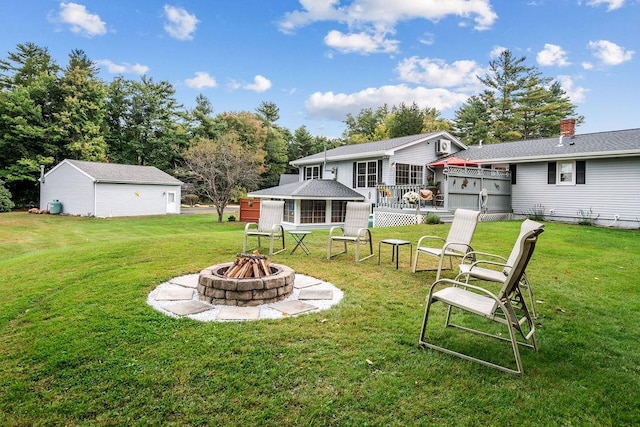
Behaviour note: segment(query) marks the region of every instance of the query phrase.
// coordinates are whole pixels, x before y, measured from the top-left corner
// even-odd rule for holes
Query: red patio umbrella
[[[430,164],[429,165],[430,168],[442,168],[446,166],[466,166],[477,167],[479,164],[475,162],[457,157],[453,156],[452,157],[446,158]]]

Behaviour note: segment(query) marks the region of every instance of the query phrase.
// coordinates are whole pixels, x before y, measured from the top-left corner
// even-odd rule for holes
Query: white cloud
[[[588,43],[588,47],[593,50],[593,55],[605,65],[618,65],[630,60],[635,52],[630,50],[626,50],[614,43],[606,40],[601,40],[597,41],[591,41]]]
[[[501,46],[494,46],[490,52],[489,55],[490,58],[494,59],[500,57],[500,56],[504,51],[508,50],[508,48]]]
[[[585,101],[587,91],[589,90],[579,86],[576,86],[571,76],[563,75],[559,75],[556,79],[560,84],[560,85],[572,102],[576,103],[580,103]]]
[[[419,39],[419,41],[420,43],[428,46],[433,45],[435,36],[431,33],[425,33],[423,37]]]
[[[593,64],[591,62],[585,61],[581,64],[584,70],[590,70],[594,68]]]
[[[356,53],[367,54],[385,52],[383,53],[397,52],[399,42],[396,40],[390,40],[385,38],[384,33],[370,34],[364,32],[345,34],[336,30],[332,30],[324,38],[325,44],[343,53]]]
[[[590,0],[586,2],[588,6],[596,7],[602,4],[603,5],[607,5],[607,11],[611,11],[620,8],[624,5],[625,1],[626,0]]]
[[[169,35],[179,40],[192,40],[198,23],[200,22],[195,15],[189,13],[183,8],[166,5],[164,7],[165,15],[169,22],[164,25],[164,28]]]
[[[271,81],[264,77],[260,75],[255,75],[253,84],[247,84],[243,86],[244,89],[254,91],[259,93],[264,92],[270,89],[272,85]]]
[[[538,63],[542,66],[551,66],[555,65],[561,67],[570,65],[570,63],[567,59],[567,53],[559,46],[550,43],[546,43],[543,50],[538,53],[536,58]]]
[[[58,15],[54,20],[56,22],[66,24],[70,26],[70,30],[75,33],[90,37],[97,35],[102,35],[107,32],[105,22],[101,20],[100,15],[89,13],[84,5],[70,2],[69,3],[61,2],[60,5],[60,11]]]
[[[191,88],[201,89],[204,88],[213,88],[217,86],[217,83],[214,77],[210,76],[207,72],[197,71],[199,72],[195,72],[195,77],[185,80],[186,85]]]
[[[357,114],[364,108],[376,108],[385,104],[390,105],[411,104],[415,102],[422,108],[428,107],[437,109],[441,111],[461,104],[469,98],[468,94],[454,92],[441,88],[430,89],[422,87],[413,88],[403,84],[401,85],[389,85],[376,88],[368,88],[359,92],[349,94],[329,92],[317,92],[311,95],[305,102],[305,107],[310,116],[315,119],[344,120],[347,114]]]
[[[416,19],[424,19],[436,22],[450,16],[455,16],[464,20],[474,20],[476,30],[484,30],[490,28],[497,19],[497,15],[492,9],[490,0],[423,0],[419,1],[411,0],[396,0],[392,1],[370,0],[353,0],[349,3],[336,0],[299,0],[303,9],[286,13],[279,23],[279,27],[282,32],[291,33],[298,28],[320,21],[334,21],[346,24],[350,26],[371,25],[377,28],[391,28],[401,21],[408,21]]]
[[[401,80],[405,82],[420,84],[431,86],[449,87],[472,86],[478,85],[478,81],[477,76],[482,76],[487,72],[474,61],[470,60],[460,60],[449,64],[440,59],[420,58],[414,56],[404,60],[399,63],[396,69]]]
[[[149,67],[137,63],[132,65],[127,63],[117,64],[108,59],[104,59],[95,61],[97,65],[101,66],[106,67],[107,71],[112,74],[137,74],[141,75],[146,73],[149,71]]]

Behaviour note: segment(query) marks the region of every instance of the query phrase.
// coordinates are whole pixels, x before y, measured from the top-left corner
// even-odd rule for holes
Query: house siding
[[[517,184],[512,185],[512,206],[514,214],[529,215],[536,204],[544,208],[546,218],[572,222],[581,218],[577,211],[587,212],[591,209],[594,216],[599,215],[595,223],[599,225],[606,225],[614,223],[615,215],[619,216],[615,226],[626,228],[637,228],[640,217],[640,171],[638,165],[638,156],[628,158],[592,159],[586,161],[586,183],[573,185],[547,184],[547,162],[517,164]]]
[[[157,185],[131,184],[96,183],[96,216],[101,217],[129,216],[144,215],[155,215],[167,213],[166,192],[171,191],[176,192],[176,203],[179,205],[181,197],[179,186]]]
[[[40,190],[40,209],[47,209],[50,202],[57,200],[62,203],[62,213],[73,215],[81,215],[86,216],[95,215],[95,208],[94,204],[95,196],[93,182],[89,176],[67,163],[61,163],[54,173],[49,174],[41,185]]]

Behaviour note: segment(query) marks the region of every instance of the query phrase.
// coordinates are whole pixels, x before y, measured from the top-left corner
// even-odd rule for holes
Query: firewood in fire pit
[[[270,263],[266,256],[260,255],[258,251],[255,251],[251,254],[239,253],[233,265],[227,269],[224,275],[225,277],[234,278],[247,278],[267,276],[271,274]]]

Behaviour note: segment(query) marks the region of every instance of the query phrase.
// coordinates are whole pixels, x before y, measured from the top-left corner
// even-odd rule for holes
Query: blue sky
[[[340,137],[347,113],[357,114],[361,109],[416,102],[422,107],[436,107],[445,118],[453,118],[456,110],[469,96],[481,92],[476,77],[485,75],[489,62],[503,49],[510,49],[516,57],[527,56],[526,65],[536,66],[543,75],[558,80],[586,120],[576,133],[587,133],[640,127],[639,107],[640,0],[256,0],[104,1],[0,0],[0,57],[5,58],[19,43],[32,42],[48,49],[57,62],[64,66],[72,49],[81,49],[100,66],[102,79],[110,81],[118,74],[134,80],[145,74],[156,81],[167,80],[175,87],[177,99],[187,108],[193,107],[196,96],[201,93],[208,97],[216,113],[231,111],[255,111],[262,101],[274,102],[280,109],[279,124],[293,131],[304,124],[312,134]]]

